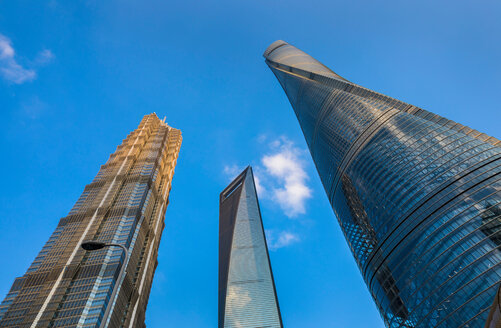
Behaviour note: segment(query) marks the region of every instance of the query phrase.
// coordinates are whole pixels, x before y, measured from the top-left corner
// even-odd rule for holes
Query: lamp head
[[[95,241],[84,241],[81,245],[81,247],[85,250],[89,251],[98,250],[104,248],[106,245],[106,243]]]

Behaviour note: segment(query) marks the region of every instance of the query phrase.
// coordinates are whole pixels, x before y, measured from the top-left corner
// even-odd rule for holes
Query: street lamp
[[[125,274],[126,270],[126,264],[128,257],[128,251],[126,247],[120,244],[112,243],[107,243],[95,241],[84,241],[81,245],[82,248],[87,251],[92,251],[101,249],[105,247],[109,247],[113,246],[120,247],[124,252],[126,256],[122,266],[111,296],[110,301],[107,306],[106,310],[100,325],[100,328],[105,328],[111,311],[111,304],[113,304],[118,290],[118,286],[122,280],[122,278]]]

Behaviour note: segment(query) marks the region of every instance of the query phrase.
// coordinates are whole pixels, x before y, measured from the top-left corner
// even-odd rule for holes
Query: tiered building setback
[[[0,306],[0,327],[126,327],[131,328],[144,327],[145,313],[154,273],[157,263],[157,253],[164,225],[165,212],[169,201],[169,193],[182,139],[180,131],[170,127],[153,113],[145,116],[137,129],[128,136],[101,168],[93,181],[88,185],[68,215],[60,220],[54,232],[24,275],[15,280],[8,294]],[[108,247],[93,251],[86,251],[81,248],[81,243],[88,240],[120,244],[128,250],[128,257],[120,247]],[[122,265],[126,265],[126,274],[121,281],[117,281]],[[101,322],[108,306],[110,311],[109,322]],[[112,298],[113,290],[118,283],[118,293]]]

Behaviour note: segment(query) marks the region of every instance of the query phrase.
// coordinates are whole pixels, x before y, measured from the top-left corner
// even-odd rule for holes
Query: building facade
[[[484,327],[487,328],[501,328],[501,294],[499,288],[494,298],[494,300],[489,311],[489,315],[488,316]]]
[[[130,328],[144,327],[145,312],[154,273],[157,263],[157,253],[164,224],[164,220],[171,184],[182,139],[180,131],[170,127],[153,113],[145,116],[137,129],[128,136],[101,168],[92,182],[86,186],[82,194],[68,215],[60,220],[54,232],[24,275],[16,279],[0,307],[0,327],[126,327]],[[119,247],[108,247],[93,251],[86,251],[81,248],[82,242],[87,240],[120,244],[128,250],[128,255]],[[121,281],[117,281],[121,268],[126,264],[126,273]],[[104,314],[108,307],[111,312],[106,323],[102,321]],[[111,297],[116,285],[119,293]]]
[[[499,140],[424,110],[349,82],[307,54],[283,41],[275,41],[264,53],[266,62],[282,86],[294,110],[327,195],[365,281],[386,325],[390,327],[482,327],[501,278],[501,149]]]
[[[279,328],[283,327],[269,257],[254,181],[252,170],[249,166],[220,194],[219,249],[219,282],[218,319],[220,328],[255,328],[260,327]]]

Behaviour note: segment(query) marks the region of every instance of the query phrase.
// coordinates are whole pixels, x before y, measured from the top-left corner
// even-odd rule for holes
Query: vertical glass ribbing
[[[234,220],[227,220],[233,224],[229,247],[229,259],[220,259],[220,261],[229,262],[227,278],[224,282],[226,291],[220,289],[220,297],[225,297],[224,308],[220,308],[219,311],[224,311],[224,323],[220,322],[219,326],[228,328],[261,327],[281,327],[281,321],[268,254],[256,193],[251,170],[248,168],[245,173],[239,190],[236,210]],[[223,204],[226,197],[223,195]],[[226,222],[222,218],[221,223]]]
[[[51,237],[23,277],[16,279],[7,297],[0,306],[0,327],[96,327],[100,325],[106,308],[112,306],[109,327],[144,327],[144,314],[156,260],[156,255],[171,181],[181,141],[181,133],[160,121],[154,113],[144,117],[138,129],[131,133],[110,157],[92,182],[86,188],[67,217],[62,219]],[[123,245],[129,250],[129,257],[118,247],[110,247],[90,252],[83,251],[79,244],[84,240],[95,240]],[[118,274],[123,265],[127,265],[127,273],[122,281],[117,281]],[[116,298],[111,299],[112,291],[118,283],[119,292]]]
[[[385,322],[388,327],[482,327],[490,304],[501,279],[501,149],[499,140],[424,110],[364,88],[345,80],[297,48],[280,41],[271,45],[265,52],[266,61],[284,89],[294,109],[327,194],[355,258]]]

